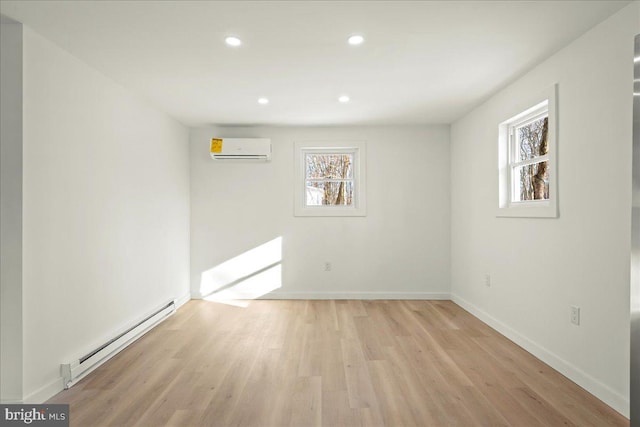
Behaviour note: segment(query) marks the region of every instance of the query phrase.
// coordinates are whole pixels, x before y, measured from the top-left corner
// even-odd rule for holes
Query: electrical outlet
[[[571,323],[572,323],[576,325],[580,325],[580,307],[576,306],[571,306]]]
[[[486,287],[490,287],[491,285],[491,276],[489,274],[485,274],[484,283]]]
[[[331,262],[325,262],[324,265],[324,271],[327,272],[331,271],[332,267],[332,266]]]

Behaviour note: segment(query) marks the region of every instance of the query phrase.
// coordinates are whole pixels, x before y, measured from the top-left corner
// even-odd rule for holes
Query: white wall
[[[19,402],[22,397],[22,216],[22,34],[22,25],[17,23],[8,23],[0,16],[0,108],[0,300],[0,402]]]
[[[328,127],[324,128],[284,127],[196,129],[191,131],[191,272],[192,296],[199,296],[202,273],[251,249],[282,236],[282,286],[269,297],[294,298],[436,298],[449,297],[449,126],[428,127]],[[367,217],[294,217],[294,142],[299,141],[367,141]],[[273,145],[273,160],[269,163],[215,163],[209,156],[209,138],[214,137],[269,137]],[[332,271],[324,272],[324,261],[332,262]]]
[[[189,233],[189,188],[188,129],[132,96],[124,89],[26,27],[24,37],[24,135],[23,250],[24,396],[26,401],[38,401],[61,389],[60,365],[83,355],[164,302],[188,293]]]
[[[633,36],[640,30],[639,3],[634,3],[593,29],[466,116],[452,125],[451,135],[452,217],[452,292],[454,300],[494,326],[511,338],[624,414],[629,414],[629,263],[630,247]],[[512,105],[555,84],[559,83],[559,219],[496,218],[498,181],[497,164],[498,124],[507,118]],[[581,326],[571,325],[569,315],[570,305],[581,306]],[[484,286],[484,274],[491,274],[491,287]]]

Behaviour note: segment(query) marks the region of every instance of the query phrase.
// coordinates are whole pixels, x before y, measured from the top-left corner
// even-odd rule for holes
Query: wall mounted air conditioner
[[[210,154],[213,160],[252,160],[269,161],[271,158],[271,141],[267,138],[212,138],[210,146]]]

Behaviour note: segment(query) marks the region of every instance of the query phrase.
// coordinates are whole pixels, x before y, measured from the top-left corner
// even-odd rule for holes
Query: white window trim
[[[540,95],[529,98],[526,103],[521,103],[511,110],[510,118],[499,124],[498,157],[498,173],[499,191],[497,217],[557,218],[559,214],[558,209],[558,174],[557,151],[558,146],[557,119],[557,84],[540,94]],[[510,128],[528,121],[546,104],[548,119],[548,154],[522,163],[536,163],[541,161],[548,160],[549,174],[549,200],[514,201],[512,181],[512,167],[514,163],[510,161],[510,155],[512,151],[510,145]]]
[[[295,142],[295,149],[294,216],[333,217],[366,216],[366,142],[312,142]],[[354,157],[353,173],[354,185],[354,201],[353,206],[305,206],[306,196],[305,153],[321,153],[325,152],[339,153],[353,153]]]

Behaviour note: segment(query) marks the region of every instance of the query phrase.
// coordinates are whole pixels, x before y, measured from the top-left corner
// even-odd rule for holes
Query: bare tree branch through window
[[[515,129],[517,157],[515,163],[525,163],[517,167],[513,176],[519,178],[519,194],[516,194],[516,200],[522,201],[541,200],[545,200],[549,199],[549,170],[547,157],[548,153],[548,117],[542,117],[527,124],[520,126]]]
[[[354,194],[353,155],[349,153],[323,154],[311,154],[307,153],[305,157],[306,187],[306,206],[332,205],[339,206],[352,206]]]

